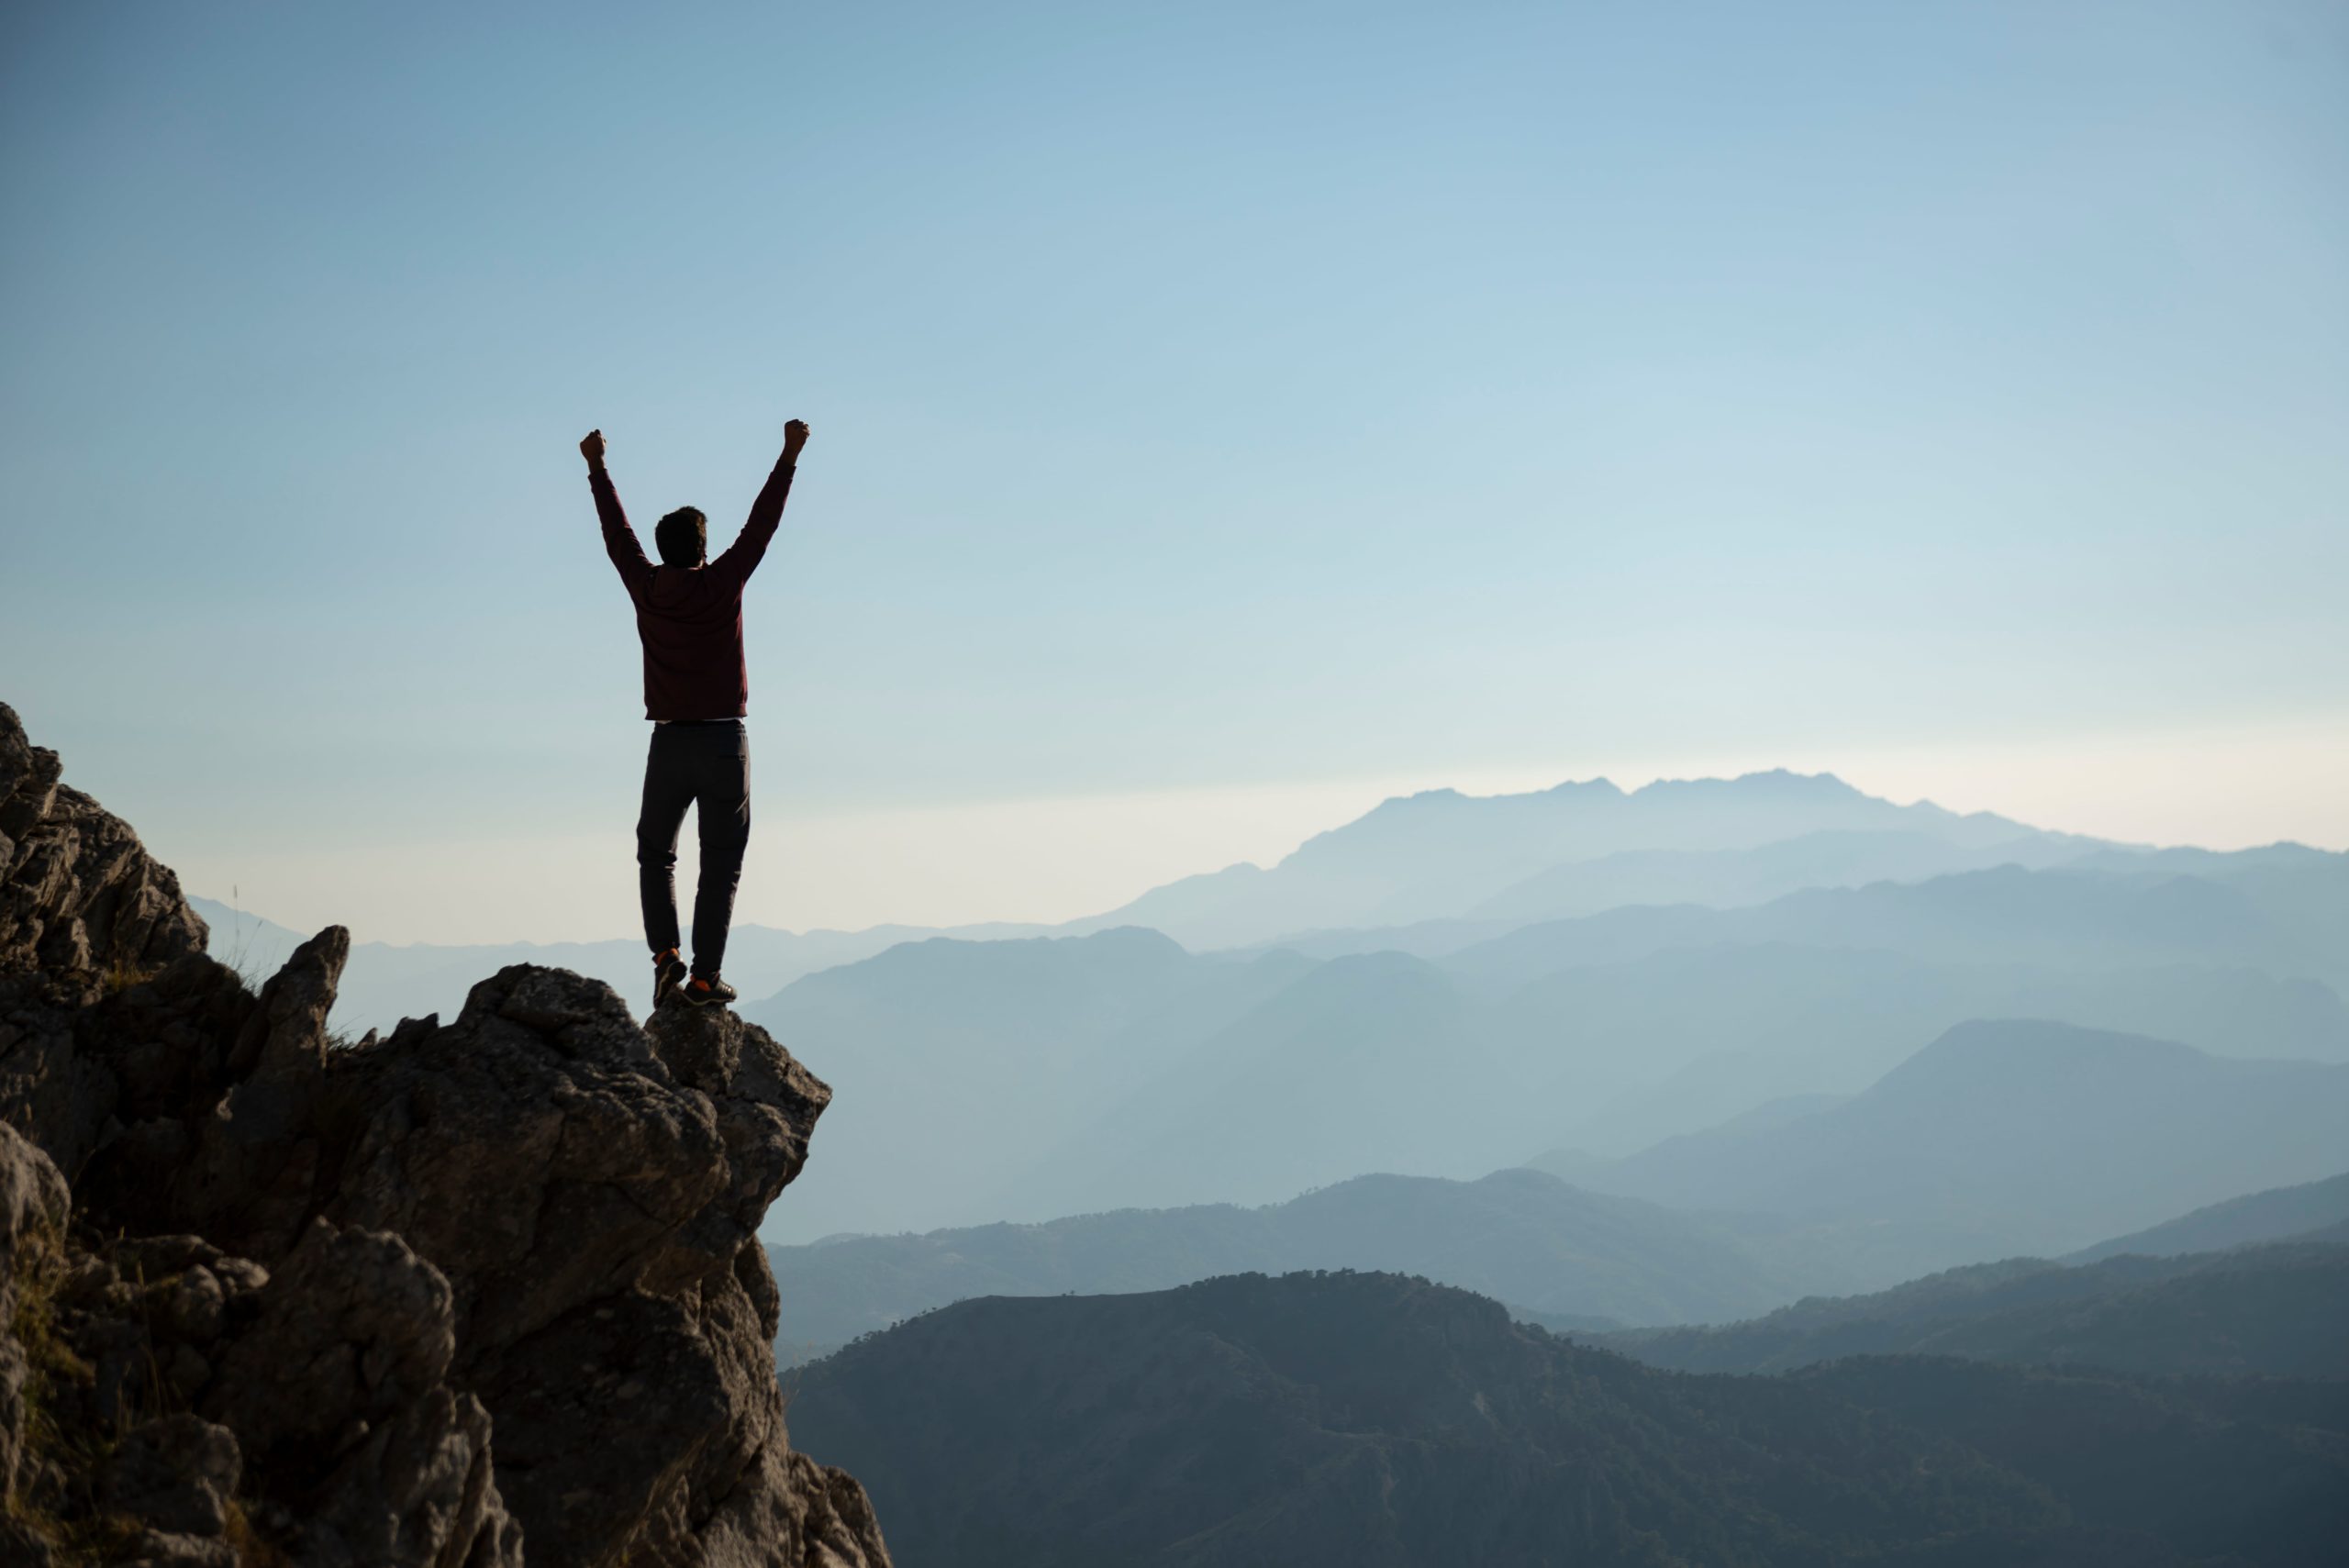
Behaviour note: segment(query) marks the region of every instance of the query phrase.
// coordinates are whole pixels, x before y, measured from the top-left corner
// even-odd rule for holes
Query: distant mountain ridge
[[[746,997],[768,996],[799,976],[935,935],[977,940],[1086,934],[1129,925],[1159,929],[1197,951],[1238,946],[1318,926],[1367,926],[1464,913],[1473,899],[1443,891],[1455,884],[1492,894],[1537,873],[1591,884],[1542,905],[1544,915],[1586,907],[1591,900],[1651,902],[1688,895],[1709,877],[1720,897],[1750,902],[1753,889],[1840,883],[1860,874],[1930,873],[1977,865],[1995,844],[2033,865],[2100,848],[2099,841],[2045,833],[1987,815],[1961,817],[1927,805],[1900,806],[1865,795],[1827,774],[1809,778],[1779,772],[1731,780],[1664,781],[1628,795],[1603,780],[1524,795],[1470,797],[1447,789],[1388,800],[1354,822],[1316,836],[1270,872],[1247,864],[1164,885],[1118,909],[1051,927],[994,921],[943,929],[888,925],[863,930],[795,932],[751,925],[737,926],[729,967]],[[462,1000],[462,979],[514,961],[562,964],[602,978],[633,999],[644,987],[640,943],[619,937],[595,942],[427,945],[358,944],[338,1023],[352,1033],[434,1011],[450,1012]],[[266,973],[308,936],[210,898],[195,900],[217,930],[215,957]],[[1816,853],[1787,847],[1743,868],[1725,862],[1709,873],[1694,865],[1712,851],[1745,851],[1812,832],[1825,835]],[[1664,858],[1646,872],[1627,861],[1578,879],[1561,862],[1627,851],[1657,851]],[[1838,832],[1887,839],[1875,851],[1831,842]],[[1465,858],[1448,871],[1441,862],[1453,851]]]
[[[1154,932],[1122,928],[1084,938],[917,942],[807,978],[744,1015],[823,1055],[841,1095],[832,1134],[847,1147],[812,1170],[785,1240],[802,1242],[834,1230],[884,1232],[1215,1202],[1261,1205],[1377,1169],[1469,1180],[1604,1123],[1618,1155],[1787,1095],[1857,1093],[1957,1023],[1987,1016],[2041,1017],[2132,1033],[2174,1028],[2210,1051],[2349,1060],[2349,1009],[2323,984],[2176,962],[2143,969],[1939,962],[1896,953],[1783,944],[1659,947],[1540,975],[1512,989],[1487,975],[1389,951],[1317,962],[1286,950],[1197,955]],[[944,1187],[908,1175],[942,1138],[961,1150],[962,1179]],[[2115,1223],[2021,1250],[2077,1244],[2123,1228]],[[985,1126],[1018,1127],[1018,1138],[968,1138]],[[1889,1279],[1937,1265],[1911,1257]]]
[[[2174,1219],[2075,1251],[2064,1261],[2082,1264],[2130,1253],[2161,1257],[2221,1251],[2253,1244],[2317,1237],[2349,1224],[2349,1172],[2320,1181],[2263,1191],[2213,1204]]]
[[[1854,1098],[1788,1121],[1673,1138],[1627,1160],[1577,1169],[1578,1183],[1685,1208],[1745,1209],[1840,1221],[1899,1222],[1884,1265],[1894,1279],[1990,1255],[2063,1252],[2232,1195],[2322,1176],[2349,1165],[2349,1064],[2221,1060],[2178,1043],[2040,1021],[1971,1022],[1952,1029]]]
[[[454,1016],[474,978],[518,962],[571,969],[609,984],[638,1013],[649,1012],[651,980],[648,953],[640,938],[622,938],[589,942],[473,944],[393,944],[378,941],[354,942],[335,1018],[336,1028],[354,1037],[372,1028],[387,1035],[403,1017]],[[736,925],[729,940],[728,972],[746,995],[769,995],[802,976],[876,954],[900,943],[941,934],[924,928],[882,926],[853,932],[821,930],[796,932],[751,924]],[[187,901],[211,926],[211,956],[250,975],[272,974],[309,935],[217,900],[194,896]],[[966,928],[957,934],[974,940],[1008,940],[1032,934],[1041,928],[1008,924]]]
[[[1553,866],[1470,907],[1462,919],[1520,923],[1592,914],[1631,904],[1696,904],[1722,908],[1765,903],[1788,894],[1821,886],[1855,887],[1881,882],[1911,882],[2012,863],[2035,871],[2076,861],[2086,852],[2076,839],[2029,830],[1980,844],[1911,829],[1883,831],[1829,829],[1753,846],[1725,850],[1644,849]]]
[[[1818,947],[1879,949],[1948,961],[2110,966],[2165,961],[2260,968],[2271,974],[2332,980],[2349,974],[2349,956],[2315,942],[2232,882],[2181,875],[2147,878],[2006,865],[1911,884],[1879,883],[1858,888],[1811,888],[1752,907],[1628,906],[1588,917],[1536,923],[1460,949],[1445,961],[1458,973],[1494,984],[1518,982],[1572,967],[1622,960],[1675,947],[1786,942]],[[2327,869],[2349,889],[2349,856]]]
[[[2338,998],[2312,987],[2319,1028],[2302,1032],[2296,994],[2258,978],[2188,972],[2101,976],[1944,971],[1862,955],[1735,949],[1674,954],[1552,976],[1497,1003],[1484,1000],[1443,966],[1385,953],[1332,961],[1174,1060],[1113,1107],[1032,1153],[995,1199],[997,1215],[1049,1218],[1057,1195],[1089,1190],[1103,1204],[1152,1207],[1201,1199],[1252,1203],[1386,1164],[1418,1174],[1471,1177],[1579,1120],[1678,1074],[1670,1106],[1649,1110],[1653,1137],[1716,1120],[1756,1101],[1795,1093],[1861,1090],[1966,1018],[2031,1009],[2087,1024],[2144,1026],[2164,1013],[2212,1029],[2253,1028],[2275,1048],[2337,1055],[2343,1041]],[[1709,1075],[1704,1060],[1732,1043],[1754,1061],[1753,1071]],[[2121,1228],[2098,1223],[2068,1245]],[[1561,1165],[1556,1173],[1587,1185],[1581,1169]],[[2197,1200],[2242,1188],[2232,1184],[2198,1190]],[[1920,1272],[1912,1257],[1882,1279]]]
[[[827,1135],[840,1154],[818,1164],[780,1239],[1048,1218],[1107,1208],[1269,1203],[1377,1169],[1466,1181],[1545,1147],[1620,1158],[1787,1096],[1855,1095],[1960,1021],[2037,1018],[2182,1040],[2217,1055],[2349,1060],[2349,1008],[2333,984],[2349,957],[2307,937],[2349,904],[2349,857],[2284,846],[2232,855],[2128,850],[1869,797],[1834,780],[1776,773],[1619,790],[1592,784],[1484,801],[1442,793],[1391,803],[1299,850],[1299,886],[1346,887],[1350,917],[1377,906],[1378,886],[1487,900],[1532,888],[1535,903],[1691,893],[1725,906],[1639,904],[1491,932],[1482,919],[1327,934],[1297,946],[1197,951],[1141,927],[1051,935],[737,931],[732,970],[753,995],[763,974],[800,978],[743,1013],[823,1053],[842,1094]],[[636,942],[538,949],[395,949],[361,943],[334,1023],[346,1036],[455,1005],[473,974],[515,959],[564,963],[607,979],[640,1010],[649,976]],[[1990,869],[1843,887],[1837,880],[1987,859]],[[942,1141],[959,1151],[955,1183],[918,1182],[907,1173]],[[215,948],[256,938],[234,917],[216,919]],[[1788,881],[1822,884],[1745,903]],[[1891,1277],[1918,1271],[1933,1255],[1912,1252]],[[1612,848],[1634,838],[1674,840],[1664,848]]]
[[[769,1250],[792,1302],[790,1329],[798,1342],[833,1346],[924,1311],[973,1296],[1152,1291],[1232,1273],[1348,1268],[1416,1273],[1563,1317],[1645,1324],[1733,1318],[1790,1298],[1796,1287],[1720,1228],[1636,1200],[1581,1191],[1543,1173],[1508,1169],[1473,1182],[1368,1174],[1273,1206],[1251,1209],[1228,1205],[1088,1214],[1035,1225],[996,1225],[910,1236],[863,1237]]]
[[[1164,885],[1119,909],[1052,927],[997,923],[936,930],[908,927],[800,933],[739,926],[730,962],[746,996],[767,995],[796,977],[934,934],[987,940],[1146,925],[1198,951],[1288,940],[1320,957],[1381,944],[1435,953],[1501,935],[1520,924],[1600,914],[1624,906],[1687,903],[1738,909],[1801,890],[1912,882],[2006,865],[2039,871],[2071,864],[2122,879],[2158,873],[2232,883],[2337,940],[2320,950],[2349,951],[2349,858],[2287,846],[2228,856],[2196,851],[2139,851],[2031,827],[1989,814],[1958,815],[1924,802],[1904,806],[1865,795],[1831,776],[1778,772],[1726,780],[1661,781],[1628,794],[1602,780],[1520,795],[1474,797],[1445,790],[1391,799],[1354,821],[1315,837],[1270,870],[1243,865]],[[557,962],[604,978],[632,998],[644,988],[637,942],[618,936],[601,942],[439,947],[359,943],[338,1023],[352,1034],[458,1005],[462,977],[507,962]],[[195,901],[218,929],[215,956],[264,969],[306,936],[209,899]]]
[[[1866,1297],[1806,1300],[1755,1320],[1711,1328],[1664,1328],[1576,1336],[1654,1365],[1687,1372],[1774,1373],[1853,1355],[1918,1353],[2053,1365],[2090,1365],[2139,1373],[2342,1378],[2349,1370],[2349,1246],[2275,1243],[2223,1252],[2159,1258],[2130,1253],[2075,1266],[2029,1258],[1955,1269]]]
[[[1549,1337],[1471,1294],[1384,1273],[1230,1277],[1151,1295],[975,1300],[927,1315],[802,1370],[792,1408],[794,1441],[862,1476],[905,1559],[948,1568],[1066,1568],[1105,1562],[1230,1568],[1474,1563],[1483,1568],[1662,1568],[1666,1563],[1737,1562],[1762,1568],[2176,1568],[2213,1558],[2275,1568],[2331,1563],[2349,1520],[2348,1408],[2321,1384],[2251,1390],[1920,1358],[1864,1359],[1780,1380],[1675,1375]]]
[[[1664,902],[1683,868],[1672,860],[1814,839],[1821,870],[1807,874],[1782,866],[1775,874],[1789,888],[1866,872],[1834,846],[1837,834],[1898,835],[1908,839],[1909,862],[1930,873],[1976,864],[1993,845],[2036,864],[2107,847],[2096,840],[2049,833],[1987,813],[1962,816],[1925,802],[1904,806],[1865,795],[1830,774],[1800,775],[1780,770],[1728,779],[1661,780],[1628,793],[1603,778],[1522,795],[1474,797],[1446,788],[1389,799],[1353,822],[1315,836],[1269,870],[1248,863],[1178,881],[1070,929],[1145,924],[1197,949],[1252,945],[1320,929],[1390,926],[1439,918],[1475,917],[1486,905],[1503,912],[1569,913],[1600,895],[1576,890],[1584,877],[1604,884],[1616,902]],[[1663,852],[1647,875],[1609,857]],[[1720,872],[1739,897],[1736,872]]]

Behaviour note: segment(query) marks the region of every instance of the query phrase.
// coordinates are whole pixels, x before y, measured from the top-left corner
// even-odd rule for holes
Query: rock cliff
[[[350,940],[331,927],[301,947],[258,995],[204,952],[206,929],[128,827],[60,781],[60,762],[0,704],[0,1562],[419,1565],[605,1564],[885,1565],[888,1554],[859,1484],[790,1450],[771,1351],[780,1299],[755,1230],[767,1207],[799,1172],[829,1091],[762,1029],[724,1012],[662,1014],[640,1029],[608,986],[563,971],[514,965],[478,984],[452,1023],[429,1018],[347,1043],[326,1028]]]

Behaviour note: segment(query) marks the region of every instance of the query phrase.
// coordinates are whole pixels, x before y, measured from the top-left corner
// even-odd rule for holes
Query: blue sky
[[[2349,10],[2246,4],[738,7],[24,5],[0,20],[0,527],[6,529],[0,695],[198,884],[300,925],[337,917],[395,940],[618,934],[632,928],[629,835],[644,735],[628,605],[598,549],[574,441],[596,425],[639,523],[687,501],[735,527],[794,414],[817,430],[785,528],[749,598],[758,835],[742,913],[787,924],[1075,915],[1180,871],[1272,854],[1390,789],[1749,766],[1834,767],[1863,785],[2133,837],[2349,843]]]

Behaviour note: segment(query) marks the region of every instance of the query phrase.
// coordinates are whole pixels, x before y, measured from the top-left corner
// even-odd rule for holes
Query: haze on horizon
[[[2349,14],[2281,4],[1525,10],[1194,7],[1155,17],[1047,6],[876,13],[727,6],[652,17],[611,6],[384,12],[26,6],[0,20],[0,200],[16,221],[0,265],[0,510],[9,567],[0,695],[201,894],[395,941],[606,937],[632,929],[630,837],[643,737],[628,609],[603,561],[573,443],[596,424],[639,518],[690,500],[731,531],[793,412],[818,432],[749,611],[758,827],[739,917],[792,928],[1081,916],[1183,873],[1280,854],[1393,793],[1797,768],[1880,794],[2128,840],[2349,842]]]

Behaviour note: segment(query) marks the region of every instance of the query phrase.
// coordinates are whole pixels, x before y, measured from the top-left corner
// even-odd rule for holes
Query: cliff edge
[[[0,704],[0,1560],[34,1563],[491,1565],[544,1564],[885,1565],[890,1559],[862,1487],[789,1449],[772,1351],[780,1304],[756,1227],[801,1167],[829,1091],[763,1030],[722,1011],[663,1013],[640,1029],[610,987],[568,972],[519,964],[479,983],[454,1021],[406,1020],[387,1037],[341,1042],[326,1029],[350,938],[331,927],[301,947],[258,994],[204,952],[206,927],[128,826],[61,781],[61,766]]]

